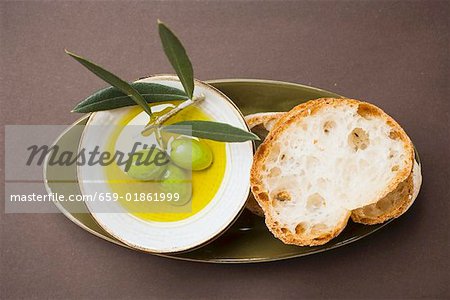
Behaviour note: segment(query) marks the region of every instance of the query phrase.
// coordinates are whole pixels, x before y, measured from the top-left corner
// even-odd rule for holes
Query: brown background
[[[385,109],[403,125],[419,150],[423,164],[424,184],[417,202],[408,213],[377,233],[356,243],[329,252],[289,261],[251,265],[216,265],[175,261],[135,252],[109,244],[85,232],[61,215],[1,215],[1,298],[111,298],[238,298],[405,297],[449,297],[449,138],[449,2],[425,1],[403,2],[328,2],[232,2],[204,1],[186,2],[1,2],[1,111],[3,124],[69,124],[79,117],[69,112],[76,102],[105,85],[62,52],[66,48],[90,58],[129,80],[148,74],[172,72],[161,50],[155,26],[157,18],[165,20],[183,40],[193,61],[197,78],[259,78],[289,81],[313,85],[345,95],[370,101]]]

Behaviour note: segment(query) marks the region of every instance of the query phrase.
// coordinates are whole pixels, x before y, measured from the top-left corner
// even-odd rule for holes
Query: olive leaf
[[[66,50],[65,52],[84,66],[97,76],[113,86],[117,88],[125,94],[130,96],[131,99],[137,104],[141,106],[146,113],[150,116],[152,115],[151,109],[144,98],[127,82],[121,79],[117,76],[101,67],[91,62],[84,58]]]
[[[259,137],[253,133],[238,128],[225,123],[216,122],[210,121],[190,120],[188,121],[182,121],[161,127],[162,132],[163,131],[190,136],[224,142],[242,142],[252,140],[259,140]]]
[[[158,20],[158,26],[160,38],[163,46],[163,49],[171,64],[175,70],[181,82],[186,93],[191,100],[193,96],[194,86],[194,81],[193,68],[185,49],[178,38],[175,35],[165,24]]]
[[[109,87],[98,91],[85,99],[75,106],[72,112],[86,113],[90,112],[107,110],[129,106],[136,105],[135,101],[129,96],[120,91],[118,88],[113,87]],[[155,83],[141,82],[129,83],[136,91],[140,93],[147,103],[152,103],[166,101],[189,100],[184,91],[171,87]]]

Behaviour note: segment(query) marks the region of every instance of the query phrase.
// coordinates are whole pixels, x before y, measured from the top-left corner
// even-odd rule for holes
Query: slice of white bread
[[[245,116],[245,120],[250,130],[254,133],[259,137],[261,141],[264,141],[268,134],[272,129],[274,124],[279,120],[284,113],[282,112],[265,112],[263,113],[257,113]],[[263,217],[264,215],[263,211],[255,199],[251,192],[248,199],[246,204],[246,208],[256,215]]]
[[[374,105],[350,99],[338,99],[327,98],[310,101],[296,107],[281,117],[255,154],[251,175],[252,192],[264,212],[267,226],[277,238],[288,244],[305,245],[318,245],[326,243],[342,231],[351,215],[351,211],[377,202],[393,191],[402,183],[409,183],[408,190],[412,191],[412,180],[407,180],[411,175],[414,151],[410,140],[402,128],[390,117]]]
[[[406,180],[403,184],[399,184],[396,189],[377,202],[352,211],[352,221],[369,225],[382,223],[392,218],[400,217],[412,204],[416,198],[419,192],[422,180],[420,166],[415,160],[412,173],[413,185],[413,193],[411,197]],[[245,119],[251,131],[258,135],[263,142],[272,129],[275,124],[284,114],[283,112],[264,112],[245,116]],[[246,204],[247,209],[257,216],[264,217],[264,212],[251,192]]]
[[[263,140],[268,134],[272,129],[275,124],[286,112],[263,112],[261,113],[257,113],[248,115],[244,117],[247,124],[252,131],[261,134],[259,137]]]

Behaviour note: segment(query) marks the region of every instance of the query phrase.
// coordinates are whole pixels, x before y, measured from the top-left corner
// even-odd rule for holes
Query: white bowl
[[[85,201],[87,207],[95,219],[106,231],[119,240],[134,248],[148,252],[165,253],[181,252],[198,247],[212,240],[230,226],[240,213],[244,206],[249,193],[249,178],[253,155],[253,146],[251,141],[241,143],[226,143],[226,157],[227,161],[223,181],[218,191],[212,200],[202,210],[190,217],[181,221],[167,222],[144,221],[127,212],[119,202],[108,202],[108,212],[103,212],[105,203],[97,201]],[[196,105],[216,121],[226,123],[244,130],[248,129],[243,117],[232,101],[214,87],[200,81],[195,81],[195,87],[194,96],[205,95],[205,100]],[[106,146],[115,126],[104,125],[118,125],[119,120],[129,112],[130,106],[109,111],[104,111],[92,113],[83,133],[80,143],[80,148],[91,149],[93,145]],[[99,165],[90,166],[83,165],[78,167],[78,178],[81,191],[85,195],[91,195],[112,192],[105,179],[103,183],[98,179],[104,177],[103,167]],[[152,82],[182,89],[182,85],[176,76],[162,75],[138,80],[142,82]],[[91,129],[98,125],[104,126],[105,131],[101,132]]]

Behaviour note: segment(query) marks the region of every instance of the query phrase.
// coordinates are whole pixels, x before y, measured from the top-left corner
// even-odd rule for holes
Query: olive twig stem
[[[141,133],[145,134],[154,128],[154,126],[158,126],[158,127],[170,118],[179,112],[188,107],[204,100],[206,95],[202,94],[201,95],[197,97],[193,97],[193,99],[190,99],[183,102],[172,110],[165,114],[159,117],[153,122],[149,124],[145,127]]]
[[[166,146],[162,138],[161,131],[160,133],[160,128],[158,127],[156,127],[155,134],[157,141],[162,150],[166,152]]]

